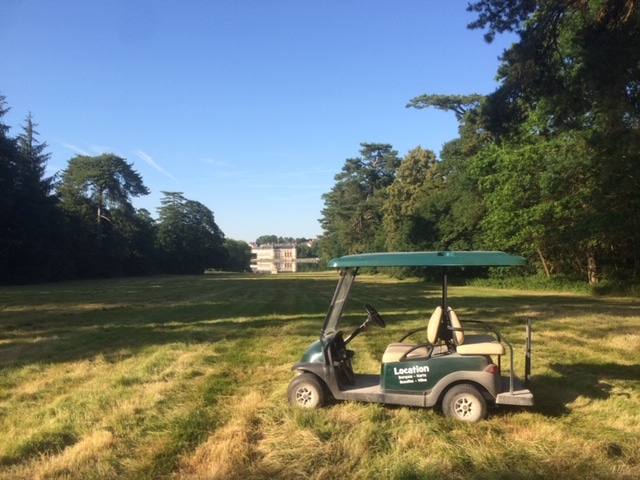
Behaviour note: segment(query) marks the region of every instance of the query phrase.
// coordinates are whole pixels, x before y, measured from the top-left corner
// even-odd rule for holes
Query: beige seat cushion
[[[382,360],[383,363],[398,362],[403,356],[407,352],[416,346],[416,344],[411,344],[396,342],[388,345],[383,355]],[[429,355],[429,350],[425,347],[420,347],[410,352],[406,358],[411,359],[418,357],[425,357]]]
[[[456,313],[449,306],[448,311],[452,329],[457,329],[453,333],[457,353],[463,355],[467,354],[484,355],[504,355],[504,347],[496,338],[491,335],[465,335],[462,329],[462,326]]]
[[[456,347],[457,354],[466,355],[504,355],[505,352],[504,347],[500,342],[494,340],[486,342],[474,341],[477,339],[470,339],[467,335],[467,341],[463,344]]]
[[[438,306],[434,311],[428,323],[427,330],[427,338],[429,342],[435,345],[438,339],[438,333],[442,316],[443,310],[441,306]]]
[[[418,345],[414,343],[408,343],[396,342],[388,345],[383,355],[382,362],[384,363],[400,361],[404,354]],[[427,326],[427,335],[429,343],[435,343],[437,339],[437,335],[442,315],[442,307],[438,306],[431,316]],[[425,357],[429,355],[428,347],[420,347],[410,352],[406,358],[410,359],[416,357]]]

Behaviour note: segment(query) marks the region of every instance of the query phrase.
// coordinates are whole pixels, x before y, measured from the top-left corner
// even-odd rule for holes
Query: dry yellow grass
[[[472,426],[445,419],[437,409],[422,410],[369,404],[336,403],[320,410],[299,410],[286,404],[286,387],[293,374],[289,368],[316,337],[334,287],[335,273],[286,277],[220,276],[139,279],[0,289],[0,467],[0,479],[325,479],[506,478],[635,479],[640,463],[640,301],[636,299],[606,299],[583,296],[452,287],[450,294],[461,317],[492,320],[513,342],[518,352],[522,351],[524,318],[534,318],[533,390],[538,404],[532,410],[506,409],[493,412],[487,421]],[[422,321],[437,301],[438,288],[405,281],[365,276],[346,319],[353,328],[362,319],[361,299],[375,299],[375,306],[387,317],[388,329],[366,331],[354,341],[358,369],[375,372],[383,346]],[[522,370],[522,356],[519,352],[515,368]]]

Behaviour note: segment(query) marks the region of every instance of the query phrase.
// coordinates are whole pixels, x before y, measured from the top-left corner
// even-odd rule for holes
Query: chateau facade
[[[273,274],[296,271],[296,257],[297,259],[296,246],[293,244],[267,244],[259,246],[252,245],[251,251],[252,255],[251,262],[251,268],[254,273],[268,273]]]

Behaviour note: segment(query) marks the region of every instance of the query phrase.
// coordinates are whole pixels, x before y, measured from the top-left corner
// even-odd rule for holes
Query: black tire
[[[293,378],[289,385],[287,393],[289,402],[293,405],[305,408],[320,408],[326,403],[326,394],[321,380],[316,375],[309,373],[303,373]]]
[[[472,385],[468,384],[460,384],[452,387],[448,390],[443,398],[442,406],[443,412],[446,417],[452,418],[471,423],[476,423],[486,418],[487,414],[487,404],[485,399],[478,389]]]

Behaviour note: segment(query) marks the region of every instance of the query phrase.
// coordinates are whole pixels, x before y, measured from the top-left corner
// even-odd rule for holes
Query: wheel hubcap
[[[465,397],[463,397],[458,399],[455,403],[455,408],[454,410],[458,416],[466,418],[472,415],[474,406],[472,401]]]
[[[307,388],[301,388],[296,391],[296,400],[298,404],[303,405],[307,405],[313,401],[313,391]]]

